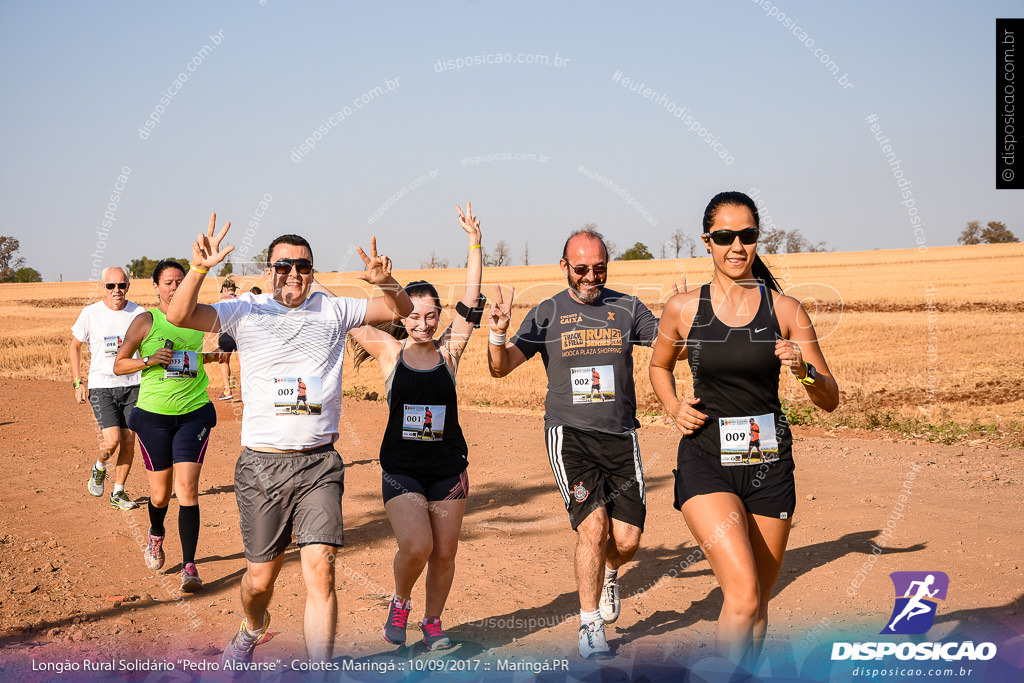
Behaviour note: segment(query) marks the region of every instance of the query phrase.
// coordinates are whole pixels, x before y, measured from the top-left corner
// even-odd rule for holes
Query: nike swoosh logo
[[[767,330],[767,327],[763,327],[765,328],[755,329],[755,333],[759,333],[764,331]]]

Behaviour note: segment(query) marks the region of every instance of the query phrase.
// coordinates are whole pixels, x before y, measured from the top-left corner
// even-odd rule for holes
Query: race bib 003
[[[614,368],[611,364],[601,366],[587,366],[571,368],[572,403],[579,404],[613,402],[615,398],[615,389]]]
[[[775,427],[775,417],[771,414],[755,416],[731,417],[719,418],[719,429],[721,456],[721,464],[728,466],[758,464],[779,460],[778,445]]]
[[[165,366],[164,373],[164,379],[195,378],[198,373],[198,361],[196,351],[174,350],[171,362]]]
[[[420,405],[404,404],[403,415],[402,438],[406,440],[423,441],[435,441],[443,439],[444,425],[446,407],[442,405]]]
[[[273,379],[273,387],[274,413],[279,416],[292,415],[321,415],[322,404],[321,381],[320,377],[286,377]]]
[[[106,357],[115,357],[117,354],[121,346],[123,341],[121,336],[114,335],[112,336],[105,336],[104,339],[103,352]]]

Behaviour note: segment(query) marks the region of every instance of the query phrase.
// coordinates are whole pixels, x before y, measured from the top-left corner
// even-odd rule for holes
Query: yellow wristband
[[[205,275],[209,273],[209,269],[203,269],[193,264],[190,264],[190,269]]]
[[[481,248],[481,245],[479,244],[475,245],[470,245],[469,248],[470,250],[478,248]]]

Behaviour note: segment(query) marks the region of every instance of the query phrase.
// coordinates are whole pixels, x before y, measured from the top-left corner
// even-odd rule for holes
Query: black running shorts
[[[573,531],[592,512],[600,506],[606,507],[609,517],[643,529],[646,516],[646,494],[641,457],[636,433],[632,430],[623,434],[610,434],[582,430],[567,426],[547,426],[546,432],[549,461],[568,513]]]
[[[464,470],[460,474],[439,480],[425,480],[402,474],[394,474],[382,470],[382,497],[385,504],[390,500],[405,493],[414,493],[422,495],[430,502],[465,499],[468,495],[468,472]]]
[[[298,545],[321,544],[338,547],[344,545],[342,510],[342,497],[344,490],[344,462],[331,444],[310,451],[283,453],[256,451],[245,447],[238,460],[235,471],[235,489],[245,556],[250,562],[269,562],[286,550],[293,534]]]
[[[102,430],[113,427],[128,428],[128,421],[132,411],[136,405],[139,393],[139,384],[125,387],[95,388],[90,388],[88,392],[90,403],[97,423]]]
[[[165,471],[177,463],[203,463],[213,427],[217,425],[217,413],[212,403],[208,402],[199,408],[183,415],[167,415],[155,413],[136,407],[129,418],[129,428],[136,432],[141,453],[147,470],[153,472]]]
[[[680,441],[677,457],[677,469],[673,471],[675,478],[675,495],[674,508],[679,509],[691,498],[709,493],[724,492],[731,493],[739,497],[748,513],[778,519],[791,519],[795,510],[796,499],[794,471],[796,466],[791,458],[766,463],[738,466],[723,466],[716,454],[707,454],[689,439],[683,437]]]

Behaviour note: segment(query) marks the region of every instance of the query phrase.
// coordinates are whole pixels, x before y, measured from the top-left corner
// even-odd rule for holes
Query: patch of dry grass
[[[1009,434],[1010,440],[1023,444],[1024,402],[1019,387],[1024,385],[1024,364],[1019,348],[1024,335],[1024,244],[931,248],[926,253],[910,250],[782,255],[766,257],[788,292],[802,299],[815,322],[827,360],[843,391],[843,405],[832,415],[810,410],[800,385],[784,375],[782,393],[798,420],[824,425],[883,426],[908,433],[950,424],[972,433]],[[100,296],[96,283],[0,284],[0,376],[68,380],[67,353],[71,327],[82,306]],[[500,380],[489,377],[486,358],[486,332],[475,333],[459,371],[460,399],[466,405],[542,410],[547,378],[537,358]],[[683,273],[691,288],[710,278],[709,258],[614,263],[610,268],[609,286],[634,293],[658,313]],[[513,325],[519,325],[529,307],[564,288],[566,282],[556,265],[484,269],[485,293],[493,299],[493,283],[517,286]],[[402,283],[424,278],[437,285],[443,299],[453,302],[461,297],[464,269],[398,271],[395,276]],[[647,377],[648,349],[635,351],[638,408],[643,415],[661,412]],[[340,295],[365,296],[371,289],[351,273],[321,273],[317,279]],[[345,387],[361,386],[383,394],[383,381],[375,364],[369,363],[358,372],[346,367]],[[129,298],[145,306],[156,302],[150,282],[134,280]],[[208,277],[200,300],[216,301],[219,281]],[[688,371],[683,363],[676,369],[681,388],[689,388]],[[263,281],[250,277],[241,282],[241,292]],[[212,383],[219,383],[219,373],[212,372]]]

